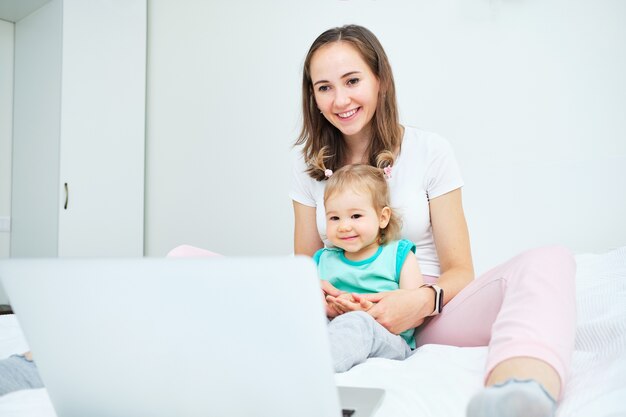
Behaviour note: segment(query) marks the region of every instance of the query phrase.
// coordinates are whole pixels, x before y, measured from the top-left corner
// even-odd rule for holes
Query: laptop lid
[[[336,417],[341,414],[332,369],[318,280],[314,263],[305,257],[275,258],[141,259],[13,259],[0,261],[0,277],[32,350],[52,402],[59,417],[90,416],[207,416]]]

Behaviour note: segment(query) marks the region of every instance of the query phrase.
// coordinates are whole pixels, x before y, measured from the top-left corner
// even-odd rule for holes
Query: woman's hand
[[[426,317],[432,313],[434,309],[434,299],[432,289],[425,287],[424,288],[408,289],[401,289],[387,292],[372,294],[363,294],[357,297],[355,301],[359,302],[364,299],[375,304],[367,311],[371,316],[393,334],[399,334],[406,330],[420,326]]]

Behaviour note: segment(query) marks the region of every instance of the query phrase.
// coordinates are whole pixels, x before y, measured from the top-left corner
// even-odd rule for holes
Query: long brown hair
[[[318,169],[320,165],[335,171],[346,163],[346,144],[340,131],[335,127],[320,113],[315,101],[310,72],[311,59],[317,50],[332,42],[345,42],[355,47],[378,80],[380,85],[377,106],[372,119],[372,137],[368,152],[368,163],[373,166],[377,166],[377,157],[384,151],[392,154],[400,148],[402,131],[399,121],[393,75],[387,56],[381,44],[372,32],[362,26],[348,25],[330,29],[321,34],[313,43],[309,50],[304,63],[302,86],[303,127],[295,145],[304,145],[302,151],[308,167],[307,173],[313,178],[319,181],[325,179],[324,173]]]
[[[372,204],[377,214],[379,214],[385,206],[390,208],[390,220],[385,228],[379,230],[378,243],[382,245],[394,240],[399,239],[402,225],[401,220],[397,213],[390,205],[390,195],[386,177],[382,169],[363,164],[352,164],[344,166],[332,174],[329,178],[324,191],[324,202],[335,194],[343,192],[348,189],[359,193],[367,193],[371,198]]]

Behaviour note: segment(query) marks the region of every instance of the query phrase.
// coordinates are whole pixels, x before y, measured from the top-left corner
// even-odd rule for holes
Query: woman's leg
[[[499,384],[511,379],[536,380],[556,399],[560,397],[570,363],[573,349],[575,330],[575,263],[570,251],[561,247],[547,247],[528,251],[493,269],[474,281],[446,305],[441,315],[435,317],[416,334],[417,345],[436,343],[460,346],[489,346],[485,378],[486,385]]]

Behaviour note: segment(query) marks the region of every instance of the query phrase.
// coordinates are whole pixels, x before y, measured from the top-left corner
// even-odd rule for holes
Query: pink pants
[[[527,251],[494,268],[472,282],[447,304],[440,315],[433,317],[416,335],[417,346],[432,343],[468,347],[489,345],[486,368],[485,381],[499,362],[516,357],[530,357],[542,360],[552,366],[560,376],[562,388],[566,380],[574,345],[575,327],[575,262],[570,252],[562,247],[545,247]],[[425,282],[435,282],[437,278],[425,277]]]

